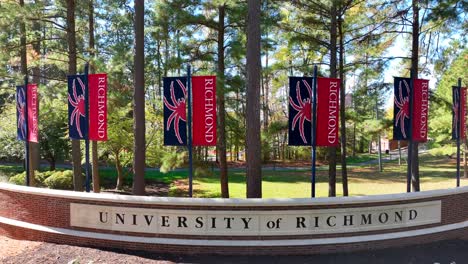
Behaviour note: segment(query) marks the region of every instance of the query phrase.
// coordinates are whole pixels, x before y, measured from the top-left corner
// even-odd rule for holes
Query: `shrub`
[[[456,155],[456,147],[451,145],[447,145],[440,147],[431,149],[428,151],[431,155],[436,156],[447,156],[451,157]]]
[[[50,176],[44,181],[45,186],[52,189],[60,189],[69,190],[73,189],[73,173],[70,169],[66,171],[58,171],[54,173]]]
[[[11,177],[10,176],[9,182],[13,184],[20,185],[25,185],[26,177],[26,172],[25,172],[18,174]]]
[[[57,172],[55,171],[49,171],[41,172],[35,171],[35,178],[37,183],[43,186],[44,186],[44,184],[45,180],[55,173]]]

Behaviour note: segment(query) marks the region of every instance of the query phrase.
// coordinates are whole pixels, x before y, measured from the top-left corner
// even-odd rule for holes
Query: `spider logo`
[[[454,102],[452,110],[453,112],[453,120],[452,125],[453,129],[455,132],[455,138],[458,138],[459,128],[458,130],[459,114],[459,104],[460,98],[458,89],[454,89]]]
[[[297,112],[293,118],[292,125],[292,131],[294,131],[297,123],[298,123],[300,136],[301,136],[303,143],[307,143],[307,141],[304,132],[304,122],[306,121],[311,122],[311,98],[312,91],[311,87],[306,80],[301,80],[307,89],[309,95],[308,98],[302,99],[300,91],[300,81],[297,82],[296,87],[296,94],[297,104],[291,96],[289,96],[289,102],[292,108],[297,111]]]
[[[19,128],[20,129],[22,138],[26,138],[26,131],[25,112],[26,108],[25,97],[24,89],[20,88],[16,96],[17,104],[18,119],[17,124],[17,128]]]
[[[179,128],[179,124],[180,120],[186,122],[186,100],[187,92],[184,84],[180,80],[176,80],[181,89],[183,93],[183,97],[177,99],[175,95],[174,86],[174,81],[171,81],[170,88],[171,100],[171,104],[167,101],[166,97],[163,98],[164,104],[172,113],[170,115],[167,121],[166,130],[169,131],[171,127],[171,123],[174,127],[174,131],[179,143],[183,145],[183,141],[181,138]]]
[[[85,117],[85,86],[83,82],[80,78],[75,78],[73,81],[72,85],[73,95],[73,99],[68,93],[68,101],[74,109],[73,110],[70,117],[70,126],[74,127],[74,123],[75,123],[76,129],[81,139],[83,137],[80,125],[80,119],[81,117]],[[81,94],[77,96],[76,83],[78,81],[81,90]]]
[[[406,80],[403,80],[399,82],[399,86],[398,91],[399,91],[398,98],[395,94],[394,99],[396,108],[398,112],[397,113],[395,117],[395,125],[400,127],[401,132],[403,136],[403,138],[406,138],[405,119],[409,119],[409,97],[410,91],[409,86]],[[407,94],[404,98],[403,96],[403,90],[402,83],[404,84]]]

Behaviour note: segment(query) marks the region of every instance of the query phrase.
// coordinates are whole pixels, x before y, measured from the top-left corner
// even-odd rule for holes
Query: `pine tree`
[[[261,6],[261,2],[256,0],[248,0],[247,38],[247,92],[246,145],[246,156],[247,166],[246,170],[247,184],[247,198],[262,198],[261,145],[260,132],[261,128],[260,121],[260,84],[261,74],[260,47],[261,33],[260,28]]]

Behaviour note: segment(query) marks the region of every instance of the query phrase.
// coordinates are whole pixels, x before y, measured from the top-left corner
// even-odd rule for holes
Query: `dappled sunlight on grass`
[[[374,195],[383,194],[402,193],[406,192],[406,179],[407,167],[405,162],[401,166],[394,160],[383,164],[383,172],[378,171],[378,164],[369,164],[361,166],[348,167],[349,191],[351,196]],[[311,196],[311,173],[310,168],[289,168],[263,169],[262,174],[262,192],[264,198],[307,198]],[[455,187],[456,164],[454,159],[444,156],[420,155],[420,169],[421,190],[447,189]],[[148,169],[145,173],[145,178],[148,183],[161,183],[169,186],[169,196],[188,197],[188,171],[182,169],[163,173],[153,169]],[[219,170],[207,170],[199,170],[194,177],[194,197],[221,197]],[[229,190],[231,198],[246,198],[246,182],[245,169],[229,169]],[[319,167],[317,171],[316,197],[328,197],[328,170],[324,167]],[[0,182],[5,181],[13,175],[23,171],[22,166],[14,166],[0,165]],[[115,184],[117,175],[115,168],[100,168],[100,176],[103,183]],[[341,171],[338,165],[336,191],[338,196],[342,196]],[[132,173],[129,169],[125,169],[125,184],[131,188],[132,178]],[[468,186],[468,179],[461,178],[461,186]]]
[[[406,192],[406,178],[407,168],[405,163],[400,166],[396,161],[384,163],[384,171],[379,173],[377,164],[348,168],[349,187],[350,195],[354,196],[388,194],[401,193]],[[262,186],[263,198],[306,198],[311,196],[310,170],[291,170],[287,171],[283,170],[281,171],[264,171]],[[455,161],[447,157],[436,157],[428,155],[420,156],[420,178],[422,191],[428,190],[443,189],[451,188],[455,187]],[[220,185],[218,175],[208,177],[199,177],[194,180],[198,183],[195,188],[201,189],[197,197],[212,197],[220,194]],[[245,172],[232,172],[229,176],[229,183],[230,197],[235,198],[245,198]],[[328,171],[317,171],[316,197],[328,197]],[[342,196],[341,174],[341,170],[337,169],[337,196]],[[468,186],[468,179],[461,179],[461,186]]]

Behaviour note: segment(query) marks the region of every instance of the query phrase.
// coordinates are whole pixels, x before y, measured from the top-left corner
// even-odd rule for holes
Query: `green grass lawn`
[[[360,163],[378,159],[378,154],[372,153],[373,154],[365,153],[361,153],[361,154],[354,156],[349,156],[346,158],[347,164],[352,165],[358,163]],[[384,153],[386,152],[382,152],[382,158],[389,156]]]
[[[398,165],[396,161],[384,163],[384,172],[379,172],[376,164],[348,168],[349,190],[351,196],[402,193],[406,191],[406,164]],[[303,168],[292,170],[278,168],[274,170],[263,170],[263,179],[262,186],[264,198],[291,198],[310,197],[311,190],[310,179],[310,168]],[[442,156],[421,155],[420,160],[420,168],[421,190],[445,189],[455,187],[455,160]],[[145,175],[147,182],[160,182],[171,185],[169,196],[187,196],[187,170],[177,170],[165,174],[158,171],[148,170]],[[220,191],[219,172],[206,169],[197,172],[194,178],[194,197],[220,197]],[[230,198],[244,198],[246,189],[245,182],[245,173],[243,169],[231,169],[229,173],[229,184]],[[319,169],[317,172],[316,197],[328,197],[328,170]],[[116,181],[116,172],[113,168],[100,169],[101,182],[113,187]],[[0,166],[0,181],[5,181],[10,176],[23,170],[21,166]],[[338,167],[337,176],[337,196],[342,196],[341,172]],[[131,186],[132,176],[127,176],[125,180],[127,185]],[[468,179],[461,179],[461,186],[468,186]],[[359,160],[371,159],[366,157]]]
[[[384,171],[379,173],[377,165],[371,165],[351,168],[348,170],[349,186],[350,196],[370,195],[400,193],[406,192],[406,164],[398,165],[397,161],[384,163]],[[311,190],[310,177],[310,171],[286,171],[264,171],[263,176],[262,189],[264,198],[291,198],[310,197]],[[455,177],[456,173],[455,160],[444,157],[427,156],[420,156],[420,170],[421,190],[430,190],[452,188],[456,185]],[[220,197],[220,187],[218,175],[206,177],[196,177],[194,180],[194,193],[196,197]],[[241,198],[245,197],[245,173],[241,172],[231,172],[229,176],[229,185],[230,197],[235,198]],[[318,171],[317,175],[316,192],[317,197],[328,197],[328,171]],[[341,172],[338,168],[337,177],[337,195],[342,196]],[[468,186],[468,179],[461,178],[461,186]]]

